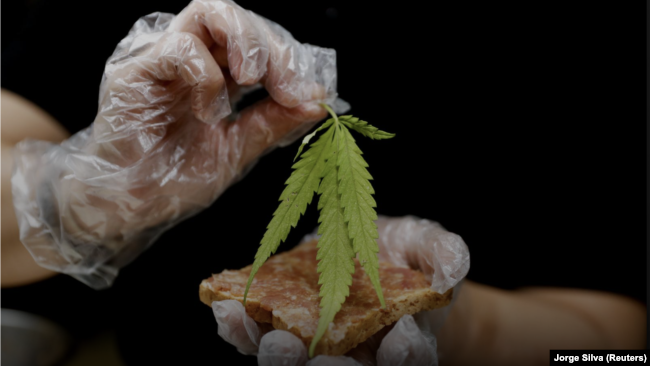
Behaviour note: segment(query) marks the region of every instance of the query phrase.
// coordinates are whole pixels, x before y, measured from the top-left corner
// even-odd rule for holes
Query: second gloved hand
[[[110,286],[121,267],[130,262],[167,229],[211,205],[227,187],[243,176],[260,155],[272,148],[290,143],[327,115],[318,102],[333,103],[336,99],[336,74],[335,51],[299,43],[283,28],[226,0],[194,1],[176,17],[170,14],[156,13],[140,19],[108,60],[100,89],[98,113],[92,125],[59,145],[38,141],[22,141],[16,148],[12,188],[22,241],[40,266],[71,275],[97,289]],[[268,90],[270,97],[236,114],[231,114],[231,107],[241,94],[255,84],[261,84]],[[88,75],[71,75],[69,80],[84,77]],[[85,62],[81,56],[70,62]]]
[[[458,296],[459,284],[469,271],[469,250],[460,236],[449,232],[435,222],[408,216],[401,218],[380,217],[378,221],[380,259],[397,265],[422,271],[430,282],[433,290],[441,294],[454,287],[452,304],[447,307],[404,317],[392,326],[386,327],[342,357],[318,356],[308,362],[306,346],[290,332],[270,329],[268,325],[259,324],[246,314],[243,305],[237,301],[231,300],[213,302],[212,306],[218,325],[218,332],[223,339],[232,344],[243,354],[257,355],[259,365],[315,366],[320,365],[358,365],[369,366],[400,365],[404,366],[437,365],[437,353],[436,336]]]

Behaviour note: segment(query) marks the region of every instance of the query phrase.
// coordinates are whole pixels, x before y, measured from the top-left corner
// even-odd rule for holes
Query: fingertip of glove
[[[308,360],[306,347],[298,337],[287,331],[279,330],[273,330],[262,337],[260,343],[257,357],[259,366],[284,365],[304,365]]]

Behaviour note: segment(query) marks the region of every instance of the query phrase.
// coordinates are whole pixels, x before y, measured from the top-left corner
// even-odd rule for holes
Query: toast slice
[[[453,289],[441,294],[430,289],[430,285],[421,272],[380,261],[379,274],[387,308],[381,310],[375,289],[356,258],[355,270],[349,296],[315,349],[315,355],[322,354],[336,356],[344,354],[386,326],[399,320],[402,316],[449,305]],[[316,331],[319,317],[319,291],[316,254],[316,240],[299,245],[290,251],[273,256],[260,268],[249,290],[246,307],[247,314],[260,323],[270,323],[276,329],[290,331],[302,340],[307,349]],[[226,270],[202,281],[199,292],[201,301],[210,306],[212,302],[230,299],[243,302],[243,295],[250,272],[251,265],[239,270]]]

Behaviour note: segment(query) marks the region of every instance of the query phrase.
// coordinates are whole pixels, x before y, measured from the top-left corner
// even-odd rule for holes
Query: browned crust
[[[344,354],[364,341],[387,325],[394,323],[406,314],[413,314],[446,306],[451,300],[453,289],[449,290],[442,295],[427,288],[411,292],[395,299],[395,301],[386,304],[386,308],[378,311],[369,311],[365,319],[349,327],[344,339],[334,343],[328,336],[327,331],[317,345],[314,354],[320,354],[336,356]],[[300,329],[296,327],[289,329],[286,323],[280,318],[275,316],[269,311],[262,308],[259,301],[248,297],[246,305],[246,313],[256,321],[262,323],[271,323],[275,329],[288,330],[302,340],[308,348],[313,337],[302,337]],[[209,306],[215,301],[228,300],[236,300],[243,303],[243,297],[236,297],[228,293],[212,291],[206,281],[202,281],[199,293],[202,302]]]

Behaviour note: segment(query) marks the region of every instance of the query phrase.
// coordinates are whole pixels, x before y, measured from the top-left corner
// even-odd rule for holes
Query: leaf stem
[[[332,110],[330,106],[324,103],[320,103],[321,106],[328,111],[328,112],[334,119],[336,123],[337,128],[339,124],[338,115]]]

